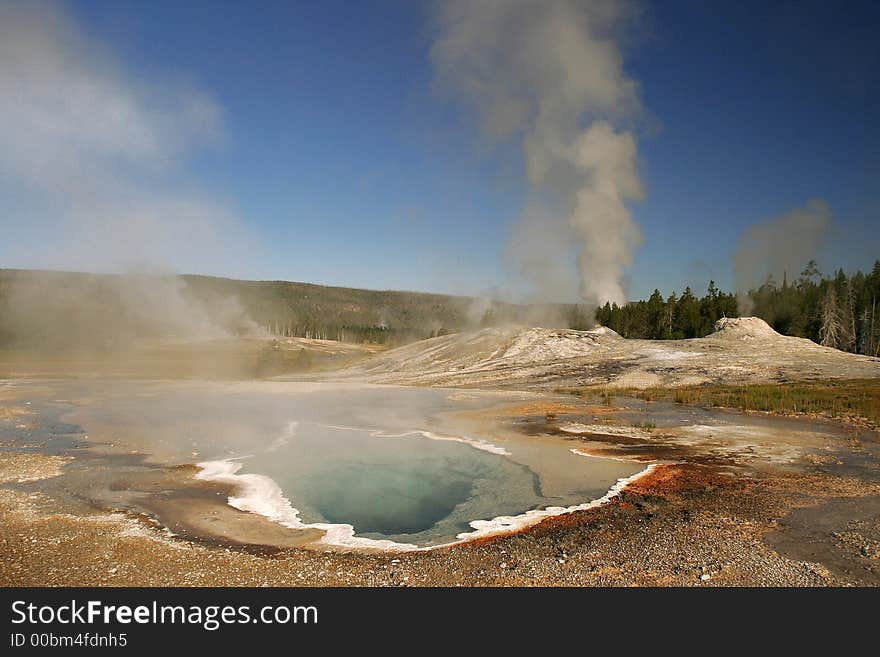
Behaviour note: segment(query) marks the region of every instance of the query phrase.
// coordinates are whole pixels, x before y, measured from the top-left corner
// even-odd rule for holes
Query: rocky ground
[[[785,586],[880,585],[880,478],[874,458],[853,461],[865,448],[842,439],[833,449],[798,466],[775,464],[771,458],[752,459],[741,465],[735,456],[720,457],[692,443],[681,445],[674,461],[668,460],[602,507],[548,520],[526,532],[422,553],[339,553],[171,536],[148,518],[111,512],[67,513],[54,498],[22,483],[59,474],[64,459],[30,454],[5,454],[0,461],[0,584],[30,586],[57,585],[134,585],[483,586],[560,585]],[[641,460],[669,454],[661,449],[655,454],[641,449]],[[596,443],[595,438],[575,438],[586,448]],[[613,436],[606,436],[606,449],[614,450]]]

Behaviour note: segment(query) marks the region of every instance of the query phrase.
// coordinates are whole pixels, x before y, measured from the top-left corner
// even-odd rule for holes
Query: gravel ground
[[[636,432],[635,436],[571,436],[574,445],[593,453],[660,463],[652,472],[627,486],[620,495],[596,509],[552,518],[522,533],[419,553],[356,553],[236,543],[201,534],[173,536],[150,517],[96,509],[48,494],[45,490],[64,491],[66,486],[47,486],[69,467],[70,457],[33,453],[44,448],[6,443],[0,452],[0,586],[92,585],[129,586],[801,586],[880,585],[880,433],[867,431],[809,442],[786,429],[770,440],[730,438],[713,427],[715,435]],[[587,408],[580,400],[541,400],[505,406],[504,416],[525,432],[547,433],[555,423],[595,423],[595,416],[620,414],[620,408]],[[225,505],[226,493],[193,479],[194,468],[162,468],[156,487],[178,489],[182,498],[212,505],[232,523],[260,519]],[[791,459],[779,457],[779,441],[813,447],[797,451]],[[26,407],[4,419],[13,425],[32,419]]]
[[[739,471],[694,463],[666,464],[627,488],[622,495],[601,508],[552,519],[524,533],[426,553],[394,554],[341,553],[291,549],[272,552],[252,546],[226,547],[172,537],[146,520],[118,513],[60,514],[58,502],[44,494],[0,487],[0,584],[11,586],[77,585],[196,586],[292,586],[620,586],[636,585],[707,586],[811,586],[876,584],[877,553],[864,549],[866,535],[877,530],[877,517],[855,525],[844,515],[839,518],[841,540],[820,543],[809,561],[792,558],[768,546],[767,535],[786,530],[783,522],[792,509],[812,507],[831,499],[875,504],[880,497],[880,484],[827,472]],[[8,455],[0,462],[6,482],[11,468],[21,477],[55,466],[32,456],[17,463],[18,456]],[[838,566],[842,558],[851,567],[830,569],[822,561]],[[831,536],[835,522],[828,520],[825,532]]]

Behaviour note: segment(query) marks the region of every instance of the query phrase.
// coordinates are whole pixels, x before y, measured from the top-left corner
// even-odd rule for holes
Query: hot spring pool
[[[266,382],[230,383],[136,382],[96,383],[72,382],[55,384],[52,394],[65,409],[64,419],[80,426],[92,442],[112,451],[142,452],[163,463],[199,463],[200,478],[235,485],[228,503],[242,510],[258,513],[291,528],[314,527],[323,530],[322,544],[366,548],[419,549],[531,524],[544,517],[590,503],[605,496],[619,480],[632,477],[643,469],[637,464],[574,454],[571,442],[550,437],[527,437],[503,430],[487,419],[480,420],[480,412],[505,403],[534,397],[522,394],[350,384]]]

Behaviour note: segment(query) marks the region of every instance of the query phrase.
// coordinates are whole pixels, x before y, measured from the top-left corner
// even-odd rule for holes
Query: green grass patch
[[[880,379],[846,379],[842,380],[808,381],[771,384],[745,385],[706,385],[678,387],[637,389],[618,388],[610,389],[600,386],[560,389],[561,392],[587,397],[597,396],[604,401],[613,395],[633,397],[649,400],[663,400],[692,405],[731,408],[787,414],[805,414],[865,422],[875,427],[880,427]]]

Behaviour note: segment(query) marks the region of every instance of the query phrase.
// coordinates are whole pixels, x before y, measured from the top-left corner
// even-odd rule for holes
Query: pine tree
[[[866,307],[863,312],[860,322],[859,340],[858,347],[858,353],[865,355],[872,355],[872,344],[871,317],[868,308]]]
[[[698,336],[700,325],[700,311],[699,304],[688,285],[679,300],[676,309],[676,328],[682,333],[685,338],[693,338]]]
[[[643,336],[649,339],[659,339],[662,335],[663,330],[662,327],[664,307],[664,300],[659,289],[655,289],[648,301],[647,306],[647,335]]]
[[[678,337],[674,330],[675,309],[677,304],[677,298],[675,293],[673,292],[667,299],[664,306],[662,319],[663,329],[663,334],[661,337],[664,339],[673,339]]]
[[[845,295],[842,303],[840,307],[840,315],[841,331],[839,344],[839,348],[845,351],[853,351],[857,341],[856,318],[855,296],[853,292],[851,283],[844,278],[844,283]]]
[[[880,355],[880,322],[875,322],[875,316],[877,307],[876,298],[872,298],[870,322],[868,329],[869,338],[868,341],[868,347],[866,353],[875,356]],[[877,268],[875,265],[875,271]]]
[[[840,319],[840,311],[838,303],[836,289],[834,285],[828,285],[827,290],[822,302],[821,327],[819,331],[820,344],[827,347],[839,348],[842,330]]]
[[[815,260],[810,260],[805,268],[800,274],[801,280],[801,284],[808,283],[814,283],[814,279],[818,280],[822,278],[822,275],[819,270]]]

